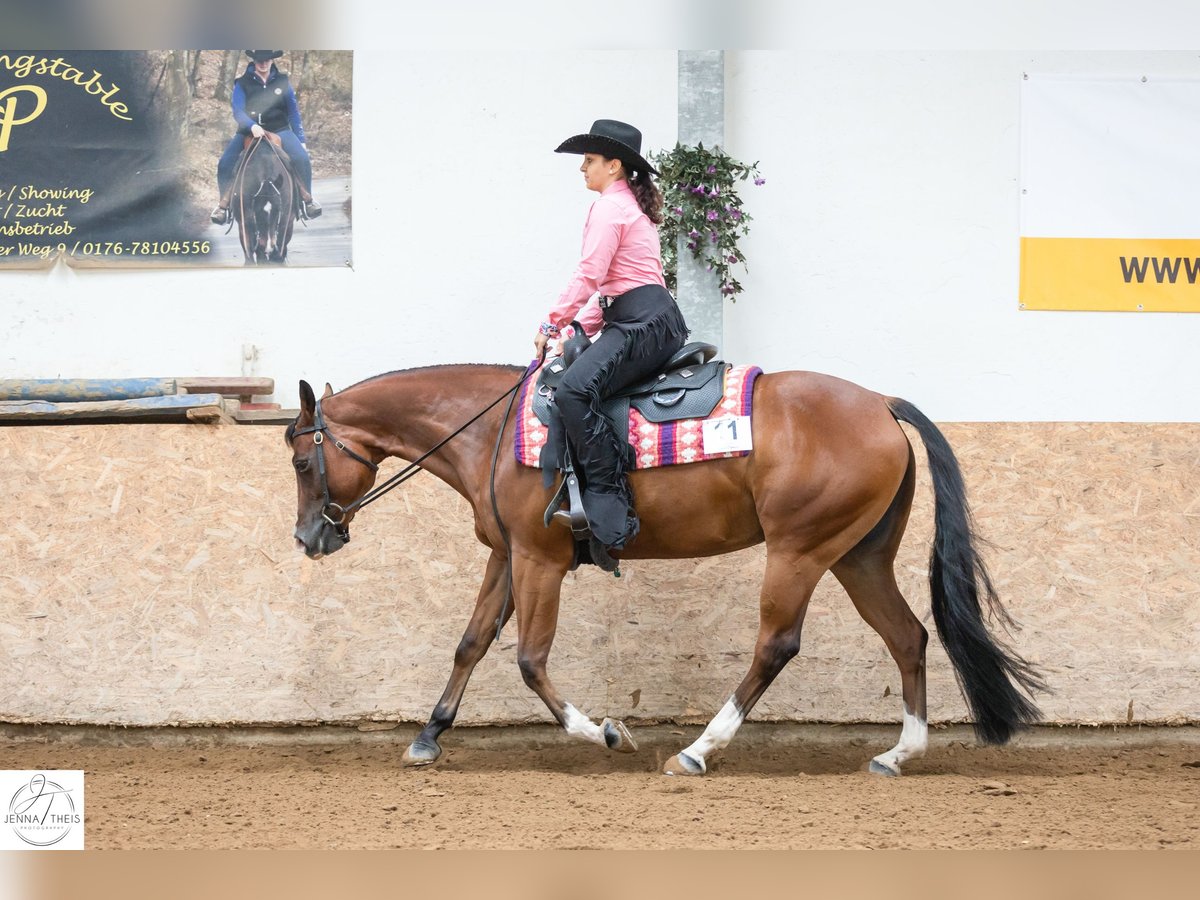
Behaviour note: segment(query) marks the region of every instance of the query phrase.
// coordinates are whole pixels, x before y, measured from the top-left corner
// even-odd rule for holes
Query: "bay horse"
[[[630,482],[643,527],[634,541],[613,554],[622,560],[691,558],[727,553],[766,542],[766,570],[761,590],[759,633],[748,673],[700,737],[665,763],[665,775],[703,775],[709,756],[725,747],[775,677],[798,651],[809,597],[825,571],[832,571],[865,621],[882,637],[902,677],[903,726],[897,745],[869,762],[870,771],[894,776],[927,748],[925,654],[928,634],[898,589],[892,568],[912,505],[917,474],[915,454],[898,422],[911,424],[926,447],[935,500],[935,529],[929,573],[933,615],[982,743],[1004,743],[1021,726],[1041,718],[1028,694],[1045,688],[1036,669],[990,633],[985,614],[1009,624],[978,551],[960,468],[946,437],[914,405],[830,376],[807,372],[783,372],[758,376],[753,389],[753,450],[746,456],[630,472]],[[556,627],[562,581],[573,561],[573,536],[566,527],[544,527],[543,514],[554,489],[543,487],[541,470],[517,465],[513,452],[513,417],[493,407],[446,443],[438,445],[479,410],[481,399],[499,395],[522,374],[519,368],[487,365],[423,367],[377,376],[317,400],[309,383],[300,381],[300,415],[285,431],[298,486],[297,546],[314,560],[335,552],[346,543],[355,503],[375,484],[378,464],[388,456],[410,461],[435,448],[420,465],[465,497],[473,509],[476,538],[491,550],[473,613],[457,648],[448,684],[424,728],[403,754],[404,766],[427,765],[441,756],[439,737],[454,722],[469,676],[511,614],[517,616],[517,662],[523,678],[567,733],[616,751],[633,752],[637,747],[625,724],[608,717],[598,724],[560,695],[546,671]]]
[[[247,266],[268,263],[283,264],[286,260],[298,207],[298,193],[296,183],[278,137],[269,131],[262,137],[251,140],[239,158],[232,190],[230,207],[239,229],[239,237]]]

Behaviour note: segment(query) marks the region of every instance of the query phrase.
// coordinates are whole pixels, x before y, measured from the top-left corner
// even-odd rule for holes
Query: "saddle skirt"
[[[733,366],[717,359],[660,376],[604,402],[604,411],[629,444],[635,469],[642,469],[748,455],[751,449],[712,449],[713,439],[706,440],[706,423],[721,419],[737,420],[751,415],[753,385],[762,370],[755,366]],[[541,377],[536,385],[527,381],[521,391],[514,441],[516,461],[525,466],[547,468],[541,457],[550,435],[549,424],[552,413],[551,392]],[[556,383],[552,359],[545,368],[550,381]],[[557,454],[551,449],[549,459]]]

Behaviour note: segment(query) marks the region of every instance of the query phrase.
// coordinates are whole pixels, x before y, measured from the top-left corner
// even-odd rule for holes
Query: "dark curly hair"
[[[628,178],[629,185],[643,213],[656,225],[661,224],[663,220],[662,210],[664,201],[663,194],[653,180],[649,172],[637,170],[631,173]]]

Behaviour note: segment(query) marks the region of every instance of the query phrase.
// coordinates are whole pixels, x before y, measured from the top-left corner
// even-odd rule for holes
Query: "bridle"
[[[511,399],[498,434],[491,465],[491,495],[493,509],[502,534],[507,542],[507,531],[500,519],[494,493],[494,481],[500,443],[518,389],[541,364],[540,359],[532,361],[515,384],[462,425],[415,459],[403,469],[344,507],[333,501],[329,489],[324,447],[326,435],[336,448],[375,472],[379,469],[378,465],[354,451],[332,433],[325,421],[320,399],[315,401],[313,425],[294,430],[293,437],[312,433],[317,452],[318,470],[323,495],[322,518],[333,527],[344,543],[350,542],[347,515],[373,502],[405,481],[422,471],[420,464],[477,421],[506,398]]]
[[[348,543],[350,539],[346,515],[363,504],[362,497],[346,508],[332,501],[329,488],[324,447],[326,434],[336,448],[375,472],[379,469],[378,465],[359,454],[333,435],[325,421],[320,399],[315,402],[314,422],[312,426],[295,430],[294,436],[313,434],[313,439],[316,449],[319,475],[324,501],[321,512],[322,516],[336,531],[344,543]]]

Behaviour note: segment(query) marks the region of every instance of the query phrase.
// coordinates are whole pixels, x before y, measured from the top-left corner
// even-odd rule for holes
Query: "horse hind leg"
[[[502,617],[502,626],[512,614],[512,604],[505,608],[504,599],[507,592],[506,559],[494,552],[489,559],[474,611],[461,639],[455,654],[451,676],[443,693],[424,728],[403,754],[402,765],[408,767],[429,765],[437,760],[443,751],[437,738],[453,724],[469,679],[478,662],[485,656],[495,634],[497,619]]]
[[[811,595],[824,570],[797,553],[769,549],[760,603],[760,628],[750,669],[733,694],[695,742],[668,760],[663,767],[664,775],[703,775],[707,769],[707,757],[728,745],[753,707],[786,664],[799,652],[803,622]]]
[[[926,652],[928,632],[913,613],[895,582],[894,560],[907,520],[912,499],[915,472],[910,458],[910,465],[895,499],[879,524],[857,545],[832,567],[831,571],[846,590],[860,615],[883,639],[899,669],[902,683],[903,725],[899,741],[892,749],[872,759],[868,768],[875,774],[900,776],[904,764],[925,754],[928,743],[926,680]]]

